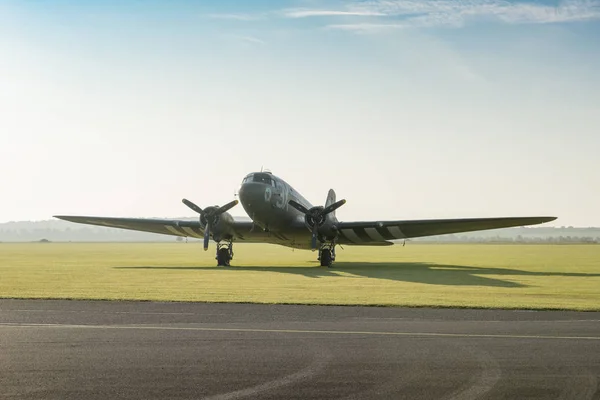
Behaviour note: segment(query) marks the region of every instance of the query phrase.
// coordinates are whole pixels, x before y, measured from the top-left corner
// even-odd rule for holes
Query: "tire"
[[[229,250],[227,248],[223,248],[218,251],[217,258],[218,263],[217,266],[229,266],[230,264],[231,257],[230,256]]]
[[[332,263],[331,251],[328,249],[324,249],[321,251],[320,260],[320,265],[326,267],[331,267]]]

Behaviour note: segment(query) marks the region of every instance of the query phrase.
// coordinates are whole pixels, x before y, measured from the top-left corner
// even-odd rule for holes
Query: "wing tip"
[[[524,224],[519,226],[536,225],[546,223],[553,221],[557,219],[557,217],[551,216],[532,216],[528,217],[521,217],[516,219],[516,221],[520,221]]]
[[[57,218],[58,219],[67,221],[72,222],[80,222],[87,217],[78,216],[60,215],[53,215],[53,218]]]
[[[536,218],[541,222],[538,223],[544,223],[553,221],[557,219],[557,217],[553,216],[542,216],[544,217],[540,217]]]

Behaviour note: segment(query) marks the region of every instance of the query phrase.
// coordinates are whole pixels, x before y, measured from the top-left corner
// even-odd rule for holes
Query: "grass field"
[[[338,251],[338,262],[332,270],[318,266],[315,253],[290,249],[272,245],[235,245],[234,267],[216,267],[212,244],[209,252],[204,252],[198,243],[105,244],[53,243],[0,244],[0,298],[46,298],[231,302],[424,306],[600,310],[600,245],[499,245],[409,244],[405,247],[370,248],[348,247]]]

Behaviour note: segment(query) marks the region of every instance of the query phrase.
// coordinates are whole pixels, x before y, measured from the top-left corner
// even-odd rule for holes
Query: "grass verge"
[[[272,245],[235,245],[234,267],[216,267],[212,246],[209,252],[203,252],[199,243],[93,243],[43,243],[11,244],[0,244],[0,298],[36,298],[273,303],[491,308],[600,310],[600,245],[545,245],[415,244],[382,248],[348,247],[338,251],[338,261],[332,270],[318,266],[315,253],[290,249]]]

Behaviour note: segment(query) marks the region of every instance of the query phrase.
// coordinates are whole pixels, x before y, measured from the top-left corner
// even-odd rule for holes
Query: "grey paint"
[[[228,213],[224,213],[221,224],[215,233],[216,237],[227,241],[253,243],[273,243],[299,249],[310,249],[311,231],[306,222],[304,214],[288,204],[292,200],[309,209],[314,206],[287,182],[269,172],[254,172],[246,176],[242,182],[239,192],[239,201],[252,221],[238,221]],[[327,243],[334,239],[336,244],[351,245],[385,246],[393,244],[392,240],[435,235],[538,224],[554,220],[557,217],[516,217],[432,220],[360,221],[349,222],[339,221],[332,211],[319,229],[319,243]],[[204,227],[200,221],[190,221],[159,219],[97,217],[89,216],[69,216],[62,215],[54,217],[73,222],[187,237],[201,238],[204,234]],[[330,189],[325,206],[332,204],[336,199],[335,192]]]

